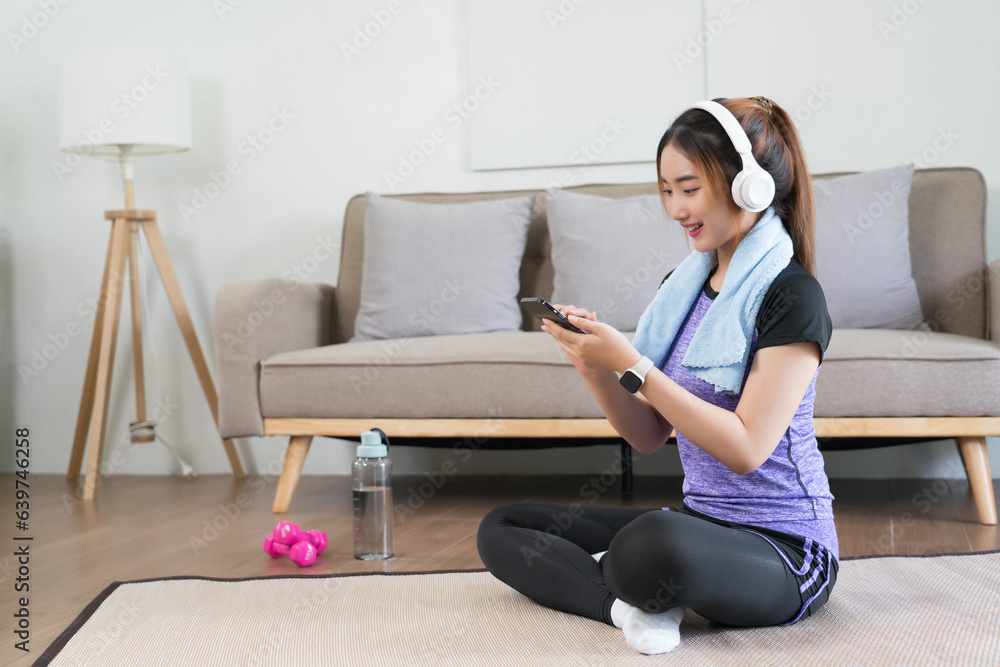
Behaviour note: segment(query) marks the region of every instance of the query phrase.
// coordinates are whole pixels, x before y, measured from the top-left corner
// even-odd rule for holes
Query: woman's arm
[[[648,454],[656,451],[664,445],[674,428],[641,394],[631,394],[622,388],[615,373],[607,368],[590,368],[566,348],[566,341],[581,334],[569,334],[557,325],[550,328],[548,320],[543,320],[543,330],[549,331],[567,353],[570,359],[585,381],[612,427],[634,448],[641,453]],[[565,315],[584,318],[589,322],[597,322],[595,313],[570,305],[552,304]],[[609,326],[607,332],[620,344],[624,342],[623,353],[637,362],[640,356],[628,343],[626,338]]]
[[[667,424],[740,476],[755,470],[771,456],[802,401],[821,360],[819,344],[812,342],[796,342],[757,349],[735,412],[717,406],[690,393],[656,368],[651,369],[639,391],[659,417],[653,416],[665,429]],[[570,322],[587,331],[587,335],[572,333],[548,323],[542,327],[553,336],[584,376],[612,424],[637,450],[648,453],[662,445],[671,431],[657,433],[644,408],[614,381],[614,371],[623,372],[636,363],[640,355],[623,334],[608,325],[586,318],[570,317]]]
[[[622,388],[614,371],[604,370],[590,374],[582,374],[590,390],[599,404],[612,427],[634,448],[642,454],[650,454],[662,448],[674,427],[640,394],[631,394]]]
[[[656,368],[650,370],[640,390],[654,408],[691,442],[741,476],[754,471],[770,457],[795,414],[811,382],[820,361],[819,345],[812,342],[797,342],[757,350],[735,413],[693,395]]]

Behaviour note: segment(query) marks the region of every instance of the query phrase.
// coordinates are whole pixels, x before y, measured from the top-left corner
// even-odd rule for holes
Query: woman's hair
[[[718,98],[714,100],[727,108],[737,119],[750,140],[753,155],[758,164],[773,177],[775,187],[774,210],[781,219],[792,240],[795,260],[815,277],[815,211],[812,187],[800,139],[788,113],[774,102],[747,98]],[[705,185],[712,196],[724,196],[734,214],[741,211],[731,196],[731,183],[742,168],[742,160],[719,121],[708,111],[696,108],[684,111],[671,125],[660,140],[656,155],[657,182],[660,178],[661,154],[669,143],[696,166],[706,180]],[[734,250],[741,239],[738,228],[733,243]],[[660,187],[660,197],[666,211],[665,197]]]

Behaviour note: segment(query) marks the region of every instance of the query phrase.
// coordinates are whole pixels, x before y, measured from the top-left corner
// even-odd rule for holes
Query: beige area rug
[[[715,625],[688,610],[681,627],[682,643],[672,652],[656,656],[640,655],[625,644],[621,631],[606,624],[539,606],[483,571],[271,577],[235,580],[188,577],[115,583],[108,587],[41,656],[35,665],[205,665],[322,667],[328,665],[589,666],[673,664],[684,665],[1000,665],[1000,552],[961,555],[843,559],[833,596],[819,613],[792,626],[736,629]]]

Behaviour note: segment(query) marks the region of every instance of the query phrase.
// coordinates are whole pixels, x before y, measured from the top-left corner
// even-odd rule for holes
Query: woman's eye
[[[692,189],[684,190],[685,194],[690,195],[697,191],[698,189],[699,188],[696,188]]]

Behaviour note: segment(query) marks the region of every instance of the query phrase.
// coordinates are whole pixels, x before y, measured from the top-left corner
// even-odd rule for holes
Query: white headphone
[[[743,168],[734,178],[731,188],[733,199],[739,207],[751,212],[759,212],[767,208],[773,200],[775,192],[775,184],[770,174],[761,168],[752,155],[750,141],[739,122],[729,110],[717,102],[708,100],[692,105],[688,108],[698,108],[709,112],[720,122],[742,159]]]

